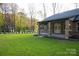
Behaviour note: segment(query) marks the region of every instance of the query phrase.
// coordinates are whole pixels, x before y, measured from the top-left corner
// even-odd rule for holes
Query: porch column
[[[48,36],[51,36],[51,22],[48,22]]]
[[[40,23],[38,23],[38,35],[40,35]]]
[[[69,28],[70,30],[69,26],[70,22],[71,21],[67,20],[65,22],[65,39],[69,39]]]

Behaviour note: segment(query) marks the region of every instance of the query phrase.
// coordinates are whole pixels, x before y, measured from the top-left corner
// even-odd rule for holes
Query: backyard
[[[75,41],[65,40],[60,40],[52,38],[43,37],[39,36],[35,36],[32,34],[0,34],[0,55],[3,56],[7,56],[5,55],[11,56],[9,55],[16,56],[51,56],[55,55],[53,56],[58,55],[79,55],[79,41]]]

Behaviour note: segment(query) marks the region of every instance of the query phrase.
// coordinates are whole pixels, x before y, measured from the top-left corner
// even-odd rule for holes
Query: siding
[[[79,32],[77,32],[76,25],[77,22],[71,22],[73,21],[70,22],[71,26],[71,30],[70,33],[69,31],[70,37],[74,38],[78,38],[79,40]]]

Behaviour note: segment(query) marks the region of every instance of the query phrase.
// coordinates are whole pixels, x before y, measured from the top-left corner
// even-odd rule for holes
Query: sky
[[[38,11],[41,11],[39,10],[43,11],[43,7],[42,3],[45,3],[46,8],[46,12],[47,16],[45,17],[48,17],[52,15],[53,14],[52,3],[55,2],[57,3],[57,6],[58,10],[57,8],[56,13],[60,13],[65,11],[75,9],[75,4],[73,3],[78,3],[79,1],[77,0],[78,1],[74,0],[62,0],[64,1],[60,0],[0,0],[0,2],[5,3],[16,3],[19,7],[19,9],[24,9],[24,12],[28,15],[26,16],[30,16],[29,13],[29,11],[28,6],[31,5],[33,6],[36,12],[35,18],[37,18],[40,22],[43,18],[39,15],[38,16]],[[79,8],[79,7],[78,6],[78,8]]]
[[[75,9],[76,7],[74,3],[57,3],[57,6],[56,13],[60,13],[65,11]],[[47,17],[51,16],[53,14],[52,3],[45,3],[46,9],[46,11]],[[30,4],[35,8],[36,12],[41,11],[39,10],[43,11],[43,7],[42,3],[30,3]],[[25,12],[26,12],[29,17],[30,15],[29,16],[29,11],[28,7],[29,3],[21,3],[17,3],[21,9],[22,8],[23,8]],[[37,14],[36,13],[36,18],[40,20],[42,20],[41,16]],[[78,7],[79,9],[79,6]]]

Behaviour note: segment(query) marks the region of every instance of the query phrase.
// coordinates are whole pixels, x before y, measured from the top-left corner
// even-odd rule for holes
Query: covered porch
[[[79,39],[79,21],[73,21],[73,18],[69,18],[68,20],[60,21],[53,22],[55,21],[49,23],[51,23],[50,26],[50,30],[49,28],[50,32],[49,31],[50,35],[51,36],[61,38],[70,39],[68,38],[73,38],[77,39],[75,38]]]
[[[39,23],[39,35],[42,35],[40,34],[44,35],[53,36],[51,37],[65,38],[65,39],[74,38],[74,37],[79,39],[79,9],[73,9],[75,10],[68,11],[61,13],[57,13],[59,14],[52,15],[49,17],[48,17],[44,20],[40,22]]]
[[[38,25],[39,28],[38,29],[39,33],[38,31],[39,35],[48,36],[48,22],[39,22]]]
[[[55,21],[47,22],[43,22],[39,23],[39,35],[46,35],[50,37],[54,37],[61,38],[69,39],[70,34],[69,36],[70,26],[70,21],[68,20],[63,20],[61,21]]]
[[[68,39],[69,37],[69,28],[70,30],[69,25],[69,20],[65,20],[65,19],[61,21],[56,21],[48,22],[49,28],[48,30],[50,31],[48,31],[49,35],[50,36],[58,38],[62,38],[63,40],[63,38]]]

